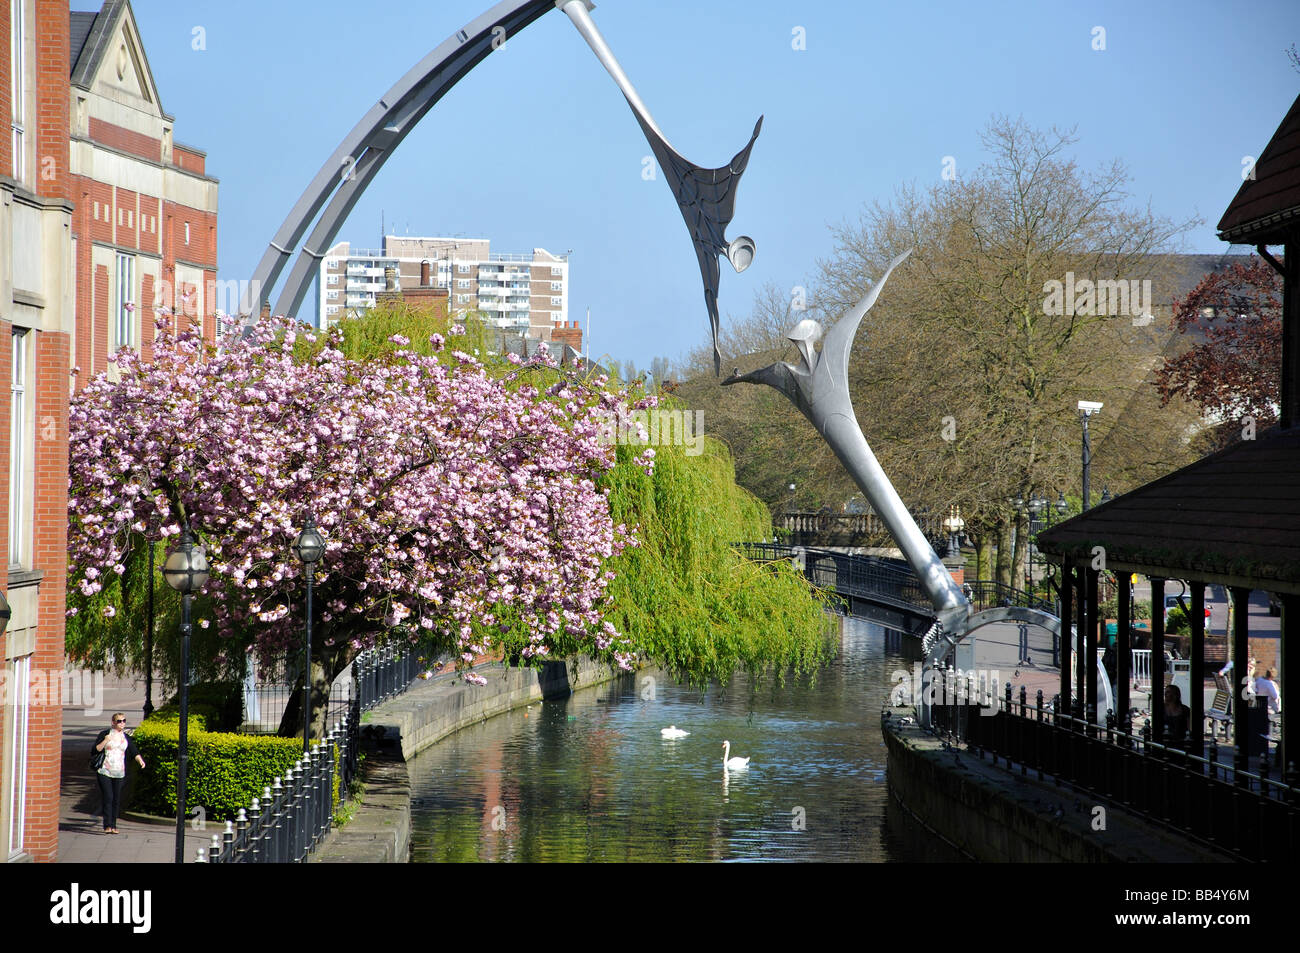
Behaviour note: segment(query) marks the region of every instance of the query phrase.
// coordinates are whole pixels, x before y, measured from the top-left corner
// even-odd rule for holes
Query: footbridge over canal
[[[867,555],[854,555],[832,550],[782,544],[745,542],[735,545],[741,553],[757,561],[790,561],[816,587],[832,591],[839,597],[847,613],[907,634],[922,636],[935,621],[934,608],[915,572],[905,560]],[[999,607],[1033,608],[1053,615],[1059,615],[1058,606],[1017,589],[986,579],[963,584],[963,592],[971,602],[973,611]]]

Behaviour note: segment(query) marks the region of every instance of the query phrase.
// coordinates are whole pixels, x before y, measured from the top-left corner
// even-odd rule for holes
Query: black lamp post
[[[170,553],[163,567],[164,578],[172,588],[182,594],[182,634],[179,740],[179,760],[177,780],[177,807],[175,853],[175,863],[183,863],[185,822],[187,814],[186,805],[186,790],[188,759],[188,692],[191,627],[191,597],[193,592],[203,587],[209,578],[208,565],[204,548],[195,545],[187,521],[179,546]]]
[[[152,539],[147,539],[147,544],[149,548],[149,560],[147,614],[145,638],[145,665],[146,669],[145,690],[145,699],[143,707],[143,716],[147,719],[154,709],[152,701],[152,662],[153,652],[155,559],[154,544]]]
[[[309,748],[309,733],[311,721],[310,688],[310,654],[312,635],[312,599],[315,564],[322,558],[325,548],[325,540],[315,526],[313,515],[309,512],[303,529],[292,544],[292,549],[298,559],[304,563],[306,571],[306,628],[303,655],[303,751]]]
[[[1090,418],[1100,412],[1103,407],[1103,402],[1085,401],[1080,400],[1077,404],[1083,432],[1082,447],[1082,510],[1086,511],[1091,508],[1090,495],[1090,477],[1091,449],[1089,429],[1089,422]]]

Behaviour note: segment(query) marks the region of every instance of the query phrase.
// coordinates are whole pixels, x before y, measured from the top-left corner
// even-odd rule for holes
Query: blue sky
[[[926,187],[939,180],[945,155],[967,172],[983,161],[978,134],[994,114],[1021,115],[1035,127],[1077,127],[1074,156],[1085,169],[1119,158],[1128,168],[1133,201],[1171,219],[1202,218],[1183,251],[1221,252],[1213,227],[1240,185],[1243,156],[1258,154],[1300,90],[1300,78],[1283,51],[1300,40],[1300,3],[1273,0],[1247,5],[1204,2],[1100,3],[968,3],[780,2],[768,0],[601,0],[592,15],[673,146],[698,165],[720,166],[746,142],[756,117],[765,115],[728,235],[749,234],[759,246],[753,267],[738,276],[724,263],[720,297],[723,320],[745,314],[762,284],[806,285],[833,248],[827,225],[854,220],[865,203],[889,199],[904,182]],[[371,248],[379,244],[381,212],[393,233],[491,238],[495,252],[572,251],[571,318],[592,311],[592,352],[647,365],[656,354],[674,358],[707,341],[707,321],[693,249],[667,186],[641,177],[648,146],[616,87],[563,14],[552,10],[475,69],[412,131],[358,204],[338,238]],[[175,140],[207,150],[208,172],[220,179],[219,268],[224,279],[249,277],[272,235],[316,171],[364,112],[428,51],[489,7],[488,0],[371,3],[132,0],[163,107],[176,117]],[[1105,29],[1105,50],[1092,49],[1097,26]],[[807,48],[793,49],[799,27]]]

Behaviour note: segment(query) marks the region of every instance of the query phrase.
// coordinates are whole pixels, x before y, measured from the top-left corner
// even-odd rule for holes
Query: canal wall
[[[1066,784],[1038,780],[1032,770],[1025,776],[1017,768],[998,767],[967,751],[944,746],[943,741],[914,724],[900,724],[904,709],[893,709],[893,716],[882,720],[882,731],[888,750],[888,785],[891,797],[900,808],[966,858],[989,862],[1164,862],[1201,863],[1232,862],[1231,855],[1198,844]]]
[[[360,807],[344,827],[330,832],[312,857],[313,862],[362,862],[379,863],[408,862],[410,847],[410,783],[406,762],[418,753],[460,729],[514,709],[549,699],[562,698],[579,689],[610,682],[626,673],[587,658],[542,663],[541,669],[509,667],[500,663],[478,666],[474,671],[488,680],[485,686],[467,685],[462,679],[445,677],[417,681],[406,691],[362,715],[362,747],[366,754],[361,773],[364,790]]]

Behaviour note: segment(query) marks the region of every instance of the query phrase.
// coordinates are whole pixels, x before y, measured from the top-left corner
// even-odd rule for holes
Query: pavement
[[[137,814],[118,818],[119,835],[103,833],[100,793],[88,761],[97,733],[110,725],[111,714],[120,711],[126,715],[128,732],[143,719],[144,691],[143,680],[119,679],[99,673],[80,674],[81,692],[68,692],[63,707],[62,761],[60,792],[58,863],[173,863],[175,859],[175,819],[148,820]],[[205,831],[186,826],[184,861],[193,863],[197,849],[208,845],[212,835],[225,827],[211,822]],[[133,763],[128,766],[128,790],[139,768]],[[155,704],[161,703],[161,693],[155,684]]]

